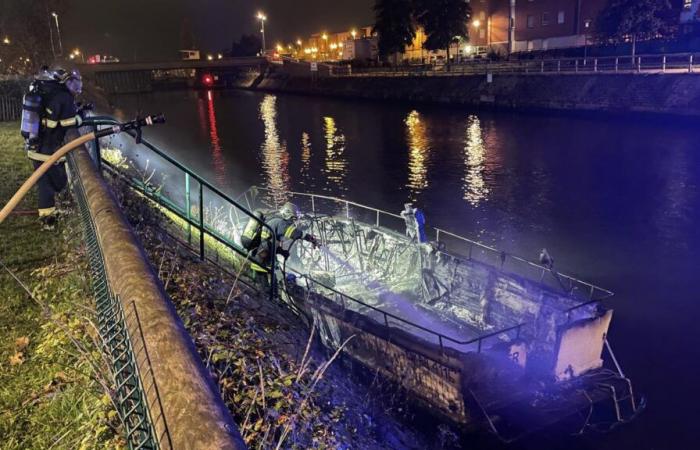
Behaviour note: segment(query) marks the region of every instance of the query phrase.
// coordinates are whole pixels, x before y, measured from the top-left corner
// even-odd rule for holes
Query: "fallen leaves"
[[[23,364],[25,360],[24,361],[24,356],[22,352],[16,352],[14,355],[10,356],[9,360],[10,366],[17,366]]]
[[[15,340],[15,348],[19,351],[21,351],[28,347],[29,343],[29,338],[26,336],[22,336],[24,337],[20,337]]]
[[[29,343],[29,338],[25,336],[15,339],[15,353],[9,357],[9,362],[10,366],[19,366],[25,362],[25,356],[23,351],[28,347]]]

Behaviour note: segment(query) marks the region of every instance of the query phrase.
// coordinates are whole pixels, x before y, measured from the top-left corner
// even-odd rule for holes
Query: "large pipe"
[[[174,307],[148,260],[144,251],[107,184],[101,177],[87,151],[83,148],[71,154],[72,164],[83,186],[89,210],[102,251],[109,285],[122,304],[124,311],[138,310],[139,326],[132,320],[127,322],[130,335],[142,335],[151,360],[136,359],[141,373],[147,373],[151,369],[158,386],[159,397],[173,449],[213,449],[240,450],[246,447],[231,416]],[[146,392],[149,405],[158,404],[153,389]],[[154,425],[159,436],[163,434],[163,421],[156,420]]]

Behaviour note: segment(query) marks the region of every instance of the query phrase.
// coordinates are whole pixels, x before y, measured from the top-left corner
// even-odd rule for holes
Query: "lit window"
[[[563,11],[559,11],[558,14],[557,20],[558,24],[564,24],[565,22],[565,12]]]
[[[550,21],[549,14],[548,12],[544,12],[542,15],[542,17],[541,22],[542,26],[548,26]]]
[[[584,22],[584,28],[588,29],[591,28],[593,21],[590,19],[586,19]]]
[[[692,7],[692,1],[694,0],[684,0],[683,8],[686,9],[691,9]]]
[[[482,28],[479,31],[479,36],[481,39],[485,39],[486,37],[486,30]]]
[[[535,16],[531,15],[528,15],[527,18],[527,28],[534,28],[535,24]]]

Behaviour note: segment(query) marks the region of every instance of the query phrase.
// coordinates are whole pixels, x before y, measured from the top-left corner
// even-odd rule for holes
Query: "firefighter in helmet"
[[[37,147],[28,149],[28,156],[36,169],[51,155],[62,146],[68,129],[78,127],[83,123],[82,112],[75,102],[75,97],[82,92],[82,79],[78,70],[67,70],[59,68],[46,73],[45,76],[50,76],[52,83],[46,83],[47,89],[42,96],[41,109],[41,130]],[[56,220],[55,195],[63,190],[67,184],[67,177],[65,169],[65,161],[62,159],[52,167],[38,182],[39,198],[38,213],[45,229],[54,229]]]
[[[267,286],[268,280],[268,274],[271,261],[272,251],[272,233],[274,233],[275,239],[277,246],[277,254],[281,254],[286,259],[289,255],[289,250],[294,242],[298,240],[304,240],[311,243],[317,248],[318,242],[314,236],[304,232],[297,227],[296,222],[300,215],[299,209],[294,203],[286,202],[277,213],[272,215],[266,222],[268,227],[263,227],[260,232],[260,244],[254,254],[251,266],[254,278],[260,285]]]

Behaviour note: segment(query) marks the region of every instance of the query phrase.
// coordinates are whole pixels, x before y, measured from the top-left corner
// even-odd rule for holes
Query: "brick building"
[[[548,49],[580,46],[585,45],[591,36],[597,15],[607,2],[607,0],[471,0],[472,14],[472,22],[470,26],[470,43],[481,48],[489,48],[500,52],[515,51],[544,50]],[[514,26],[510,28],[510,17],[512,17]]]

